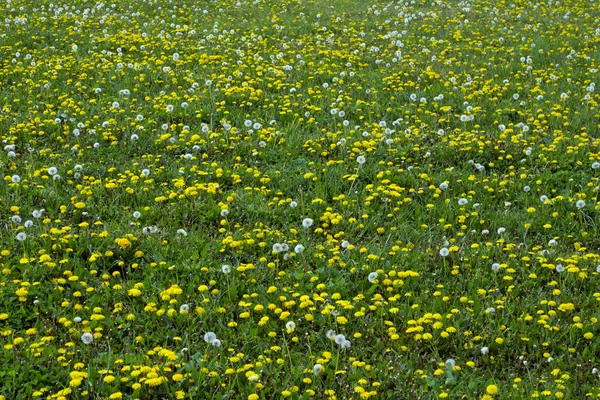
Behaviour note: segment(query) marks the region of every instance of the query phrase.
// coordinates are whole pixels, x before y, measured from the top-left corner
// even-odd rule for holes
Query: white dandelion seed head
[[[458,204],[461,206],[468,204],[468,200],[465,198],[461,198],[458,200]]]
[[[456,363],[454,359],[447,359],[445,363],[446,368],[451,369],[453,369],[456,365]]]
[[[305,218],[302,222],[302,226],[306,229],[310,228],[313,224],[314,221],[313,220],[309,218]]]
[[[217,340],[217,337],[215,333],[209,331],[204,334],[204,341],[207,343],[211,343],[216,340]]]
[[[225,216],[229,215],[229,211],[228,209],[224,209],[222,211],[221,209],[220,215],[223,217],[227,217]]]
[[[21,179],[19,175],[13,175],[11,178],[11,182],[14,183],[18,183],[22,180]]]
[[[442,182],[441,184],[440,182],[439,189],[444,190],[448,189],[449,185],[445,182]]]
[[[339,334],[335,336],[334,340],[336,344],[341,345],[346,339],[344,335],[343,334]]]
[[[506,233],[506,228],[502,227],[499,227],[497,231],[498,235],[502,235],[505,231]]]
[[[487,355],[489,352],[489,348],[487,347],[482,347],[481,350],[481,354],[483,355]]]
[[[279,243],[275,243],[272,248],[272,251],[276,253],[279,253],[283,251],[283,246]]]
[[[177,232],[178,235],[187,236],[187,231],[184,229],[178,229]]]
[[[305,249],[305,247],[301,244],[299,244],[295,246],[294,251],[294,252],[298,254],[302,253]]]
[[[18,234],[17,232],[16,239],[21,242],[22,242],[27,239],[27,234],[24,232],[19,232]]]
[[[83,333],[81,337],[82,342],[87,345],[91,343],[93,343],[92,342],[94,338],[92,334],[90,333]]]
[[[323,366],[320,364],[315,364],[313,367],[313,373],[316,377],[317,376],[323,371]]]
[[[366,160],[364,156],[358,156],[356,160],[358,164],[362,165],[363,164],[367,161]]]
[[[549,246],[553,247],[557,245],[559,243],[556,240],[552,239],[548,242],[548,243]]]
[[[555,270],[559,273],[560,273],[564,272],[565,268],[562,264],[558,264],[557,266],[556,264]]]
[[[49,175],[53,176],[57,174],[58,171],[56,167],[49,167],[47,171]]]
[[[139,211],[135,211],[133,214],[133,216],[135,219],[139,219],[141,217],[141,213]]]
[[[333,340],[336,336],[336,332],[333,330],[328,330],[326,334],[326,337],[331,340]]]
[[[141,175],[145,177],[148,177],[150,174],[150,170],[146,169],[144,169],[141,171]]]
[[[375,283],[379,276],[377,272],[371,272],[368,276],[368,281],[372,283]]]
[[[583,209],[586,205],[586,202],[583,200],[578,200],[576,203],[576,207],[579,209]]]
[[[182,304],[180,307],[180,313],[184,314],[189,312],[190,307],[189,304]]]
[[[80,317],[74,317],[73,321],[76,323],[80,323],[82,320],[82,318]]]
[[[288,321],[286,324],[286,330],[289,331],[293,331],[296,327],[296,325],[294,321]]]
[[[491,269],[495,272],[499,271],[501,267],[499,263],[493,263]]]
[[[449,254],[449,249],[445,247],[444,247],[442,248],[441,248],[439,252],[440,256],[445,257],[447,257]]]
[[[221,266],[221,269],[222,273],[227,274],[229,274],[231,271],[231,266],[227,264],[225,264]]]
[[[342,345],[340,345],[342,349],[350,348],[351,346],[351,342],[349,340],[345,340],[340,344]]]
[[[296,201],[293,201],[289,203],[289,206],[292,208],[296,208],[298,204],[297,203]]]
[[[210,344],[215,347],[220,347],[222,343],[221,340],[217,339],[213,340]]]
[[[345,249],[349,247],[350,243],[346,240],[341,243],[341,247]]]

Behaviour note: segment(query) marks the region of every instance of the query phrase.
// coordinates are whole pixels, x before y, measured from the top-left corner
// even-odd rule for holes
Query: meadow
[[[600,398],[600,94],[595,90],[600,58],[600,6],[592,0],[404,0],[242,0],[4,1],[0,4],[0,294],[0,399],[451,399]]]

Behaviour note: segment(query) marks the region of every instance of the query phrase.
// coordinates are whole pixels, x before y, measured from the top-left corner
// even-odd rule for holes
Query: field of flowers
[[[600,64],[600,7],[592,0],[415,0],[254,0],[91,1],[3,0],[0,6],[0,346],[0,399],[367,399],[495,399],[600,397],[600,94],[595,89]]]

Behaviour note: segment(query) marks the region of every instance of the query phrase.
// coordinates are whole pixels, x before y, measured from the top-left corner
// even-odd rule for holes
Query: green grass
[[[596,88],[600,44],[599,13],[593,2],[430,2],[204,1],[95,3],[79,0],[64,5],[16,0],[0,5],[4,29],[0,31],[0,174],[0,398],[256,399],[577,398],[600,396],[599,370],[600,178],[599,97]],[[207,343],[207,332],[214,332],[219,342]]]

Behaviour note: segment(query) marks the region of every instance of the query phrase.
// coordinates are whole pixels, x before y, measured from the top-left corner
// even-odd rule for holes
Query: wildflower
[[[272,251],[276,253],[279,253],[283,251],[283,246],[279,243],[275,243],[272,248]]]
[[[16,235],[16,239],[21,242],[23,242],[27,237],[26,233],[24,232],[20,232]]]
[[[305,249],[305,247],[301,244],[299,244],[295,246],[294,251],[294,252],[298,254],[302,253]]]
[[[557,266],[556,264],[555,270],[559,273],[564,272],[565,268],[562,264],[558,264]]]
[[[231,266],[226,264],[225,264],[223,265],[222,265],[221,269],[222,273],[227,274],[229,274],[231,271]]]
[[[223,209],[220,214],[222,217],[226,217],[229,213],[229,210],[227,209]]]
[[[139,219],[141,217],[141,213],[139,211],[135,211],[133,214],[133,216],[135,219]]]
[[[213,332],[206,332],[204,336],[204,341],[209,344],[218,339],[215,333]]]
[[[87,345],[91,343],[93,340],[94,339],[92,334],[90,333],[83,333],[81,337],[82,342]]]
[[[293,201],[291,202],[290,202],[289,206],[292,208],[296,208],[297,206],[297,202]]]
[[[367,161],[366,160],[364,156],[358,156],[356,160],[358,164],[362,165],[363,164]]]
[[[21,180],[20,176],[18,175],[13,175],[11,178],[11,182],[15,183],[19,183]]]
[[[443,183],[440,183],[439,187],[441,190],[445,190],[448,189],[449,185],[445,182],[441,182]]]
[[[442,248],[441,248],[439,252],[440,256],[445,257],[447,257],[449,254],[449,249],[445,247],[444,247]]]
[[[53,176],[57,174],[57,172],[58,172],[56,167],[49,167],[47,171],[49,175]]]
[[[221,341],[222,340],[217,339],[213,340],[210,344],[215,347],[220,347],[222,343]]]
[[[340,334],[339,334],[335,336],[335,343],[341,346],[346,339],[344,335]]]
[[[378,279],[378,275],[377,272],[371,272],[368,276],[368,278],[369,282],[374,283]]]
[[[493,395],[497,393],[498,391],[498,387],[496,385],[492,384],[493,385],[488,385],[486,388],[486,392],[491,395]]]
[[[468,201],[466,198],[462,198],[458,200],[458,204],[461,206],[465,205],[469,202]]]
[[[323,366],[320,364],[315,364],[313,367],[313,373],[316,377],[317,376],[323,371]]]
[[[313,220],[309,218],[305,218],[302,222],[302,226],[306,229],[310,228],[313,224]]]
[[[578,200],[576,203],[576,207],[579,209],[581,209],[585,207],[586,206],[586,202],[583,200]]]

